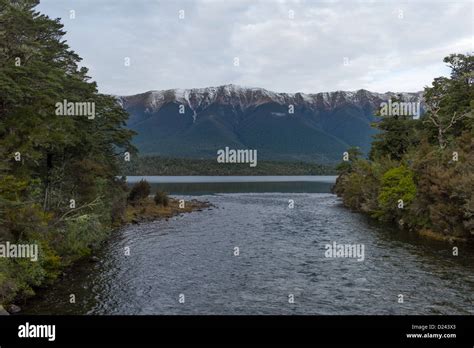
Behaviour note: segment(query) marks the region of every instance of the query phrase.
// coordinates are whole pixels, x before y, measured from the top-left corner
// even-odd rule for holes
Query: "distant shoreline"
[[[312,163],[301,161],[259,161],[257,167],[251,167],[245,163],[219,163],[214,159],[171,158],[158,156],[144,156],[140,157],[132,157],[132,161],[123,163],[120,171],[122,175],[127,176],[304,176],[327,175],[337,175],[335,165],[331,164]]]
[[[332,183],[336,183],[337,176],[335,175],[327,176],[329,175],[299,176],[224,176],[190,176],[186,175],[178,176],[156,176],[139,175],[135,176],[126,176],[127,183],[135,183],[141,180],[145,180],[151,183],[231,183],[254,182],[311,182]]]

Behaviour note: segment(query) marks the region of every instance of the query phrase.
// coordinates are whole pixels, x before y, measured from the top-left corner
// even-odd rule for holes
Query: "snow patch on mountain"
[[[173,103],[183,105],[192,111],[194,123],[199,112],[214,104],[230,105],[243,111],[249,108],[268,103],[275,103],[281,105],[303,106],[313,110],[322,108],[327,109],[333,109],[343,104],[350,103],[359,105],[368,104],[373,107],[378,107],[380,102],[401,95],[404,101],[422,101],[422,92],[409,93],[405,92],[400,93],[390,92],[382,93],[372,92],[362,89],[355,91],[322,92],[313,94],[301,93],[277,93],[262,88],[238,86],[233,84],[223,86],[202,88],[151,91],[137,95],[117,97],[118,102],[126,109],[140,104],[145,106],[145,113],[155,113],[167,103]]]

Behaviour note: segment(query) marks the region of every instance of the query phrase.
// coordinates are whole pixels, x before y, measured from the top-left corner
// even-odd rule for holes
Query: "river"
[[[155,182],[159,186],[178,198],[207,200],[216,205],[213,209],[190,213],[163,220],[124,227],[114,233],[97,254],[99,261],[94,263],[87,261],[77,264],[66,277],[48,289],[38,291],[38,296],[27,303],[22,313],[31,314],[474,314],[474,252],[464,244],[454,245],[432,241],[376,223],[343,207],[339,199],[330,193],[331,179],[299,180],[295,178],[280,182],[262,183],[245,180],[230,182]],[[326,258],[327,245],[340,244],[355,244],[364,246],[364,258],[346,257]],[[452,247],[459,246],[459,256],[453,256]],[[75,296],[76,303],[69,303],[71,293]],[[289,199],[293,201],[295,207],[289,208]],[[131,255],[124,255],[128,246]]]

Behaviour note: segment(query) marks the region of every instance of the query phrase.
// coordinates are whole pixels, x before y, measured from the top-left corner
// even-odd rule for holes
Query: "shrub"
[[[413,179],[413,172],[408,168],[403,165],[389,170],[382,176],[382,183],[378,200],[380,210],[377,215],[384,220],[391,220],[401,216],[401,212],[398,206],[398,201],[402,199],[404,207],[413,201],[416,195],[416,186]]]
[[[165,207],[168,206],[169,202],[169,200],[168,196],[166,192],[160,191],[158,190],[155,195],[154,198],[156,205],[161,205]]]
[[[142,200],[146,198],[150,195],[151,189],[150,184],[145,180],[141,180],[141,181],[135,184],[132,188],[130,192],[128,197],[128,201],[132,203],[138,203]]]
[[[98,246],[99,243],[106,238],[110,229],[100,223],[100,216],[93,214],[87,214],[72,218],[67,220],[65,225],[61,232],[61,237],[59,242],[54,246],[63,259],[63,263],[67,263],[72,262],[85,256],[89,256],[91,253],[93,248]]]
[[[427,146],[424,152],[420,151],[414,162],[415,179],[418,190],[417,197],[412,205],[416,210],[416,223],[423,228],[427,228],[442,234],[455,236],[470,237],[474,236],[474,139],[468,134],[457,139],[452,148],[441,151]],[[457,151],[459,155],[459,161],[452,161],[453,151]]]
[[[343,173],[337,178],[335,186],[333,188],[333,192],[339,196],[342,197],[344,205],[354,210],[369,213],[374,212],[377,208],[378,204],[377,200],[381,174],[382,169],[380,164],[364,160],[358,160],[352,164],[350,170]]]

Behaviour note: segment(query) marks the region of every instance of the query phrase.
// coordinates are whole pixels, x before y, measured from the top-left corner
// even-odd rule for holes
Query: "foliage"
[[[58,233],[58,237],[54,244],[56,249],[68,264],[78,258],[90,255],[93,247],[98,243],[104,239],[108,232],[100,222],[99,216],[92,214],[86,214],[68,220],[62,229]]]
[[[425,145],[414,162],[414,170],[418,192],[415,200],[412,205],[413,213],[424,227],[442,234],[458,236],[474,235],[474,137],[467,132],[454,141],[450,148],[442,150]],[[458,160],[453,162],[453,152],[457,152]]]
[[[453,54],[443,59],[451,69],[451,78],[441,77],[434,79],[432,86],[425,88],[424,98],[427,105],[427,112],[424,118],[424,126],[427,127],[427,133],[431,142],[438,145],[441,149],[445,148],[448,144],[453,142],[454,138],[459,136],[466,130],[472,129],[474,122],[474,56],[470,55]]]
[[[337,164],[336,170],[340,173],[347,173],[351,172],[353,168],[355,163],[356,163],[361,159],[362,153],[358,147],[350,147],[347,152],[347,160],[343,160],[338,166]]]
[[[154,201],[156,205],[161,205],[165,207],[169,205],[169,199],[167,193],[158,190],[155,195],[154,197]]]
[[[150,195],[151,191],[151,187],[149,183],[145,180],[141,180],[132,187],[129,194],[128,199],[132,204],[141,203],[139,202],[145,199]]]
[[[371,160],[377,160],[378,158],[385,157],[398,161],[407,153],[410,148],[416,145],[418,141],[417,134],[417,126],[419,122],[408,115],[389,115],[385,116],[375,115],[382,118],[379,122],[373,123],[373,127],[381,131],[375,135],[372,144],[369,156]],[[403,102],[402,98],[393,98],[391,103],[395,103]]]
[[[65,33],[59,19],[52,19],[36,11],[37,0],[0,1],[0,242],[36,244],[40,246],[40,259],[37,263],[26,260],[0,260],[0,303],[31,295],[33,288],[56,278],[61,269],[73,260],[90,253],[91,248],[106,236],[112,224],[120,220],[126,200],[126,195],[123,183],[117,179],[120,158],[124,151],[135,151],[130,142],[133,133],[124,127],[128,116],[116,101],[114,97],[98,93],[96,83],[89,80],[87,68],[79,67],[81,59],[68,45],[63,38]],[[89,118],[83,115],[67,116],[57,114],[55,105],[64,101],[73,102],[87,102],[95,104],[95,117]]]
[[[372,216],[382,220],[395,221],[402,227],[415,230],[429,230],[438,235],[451,237],[474,238],[474,131],[473,127],[474,89],[473,77],[474,57],[469,55],[454,54],[443,59],[452,69],[451,78],[442,77],[434,79],[432,87],[425,87],[424,97],[427,107],[426,113],[418,120],[400,117],[385,117],[373,126],[381,130],[375,137],[368,160],[359,159],[351,163],[342,163],[338,168],[340,173],[333,191],[342,197],[343,203],[352,209],[368,213]],[[403,200],[403,209],[398,208],[399,199]]]
[[[382,177],[380,192],[378,198],[378,205],[381,210],[377,213],[386,219],[394,219],[400,216],[401,209],[405,209],[414,199],[416,194],[416,187],[413,178],[413,172],[403,165],[402,166],[393,168],[384,173]]]
[[[205,159],[174,158],[170,158],[155,156],[145,156],[143,157],[134,157],[131,162],[123,162],[121,171],[123,175],[135,175],[139,176],[146,175],[176,176],[185,175],[285,175],[326,175],[337,174],[332,166],[314,163],[296,162],[258,161],[257,167],[250,167],[249,164],[239,163],[223,165],[215,160]]]

